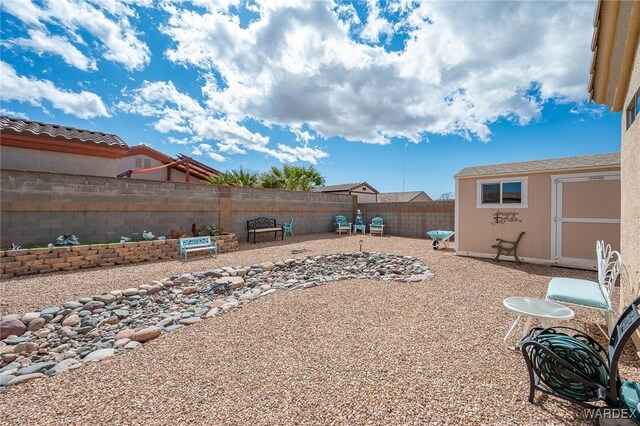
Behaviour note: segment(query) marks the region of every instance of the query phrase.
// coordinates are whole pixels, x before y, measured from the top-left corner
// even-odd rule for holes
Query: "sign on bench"
[[[249,242],[250,235],[253,234],[253,239],[254,245],[256,242],[256,233],[265,233],[274,232],[274,238],[277,238],[277,234],[279,231],[282,235],[282,239],[284,239],[284,235],[282,232],[282,225],[276,225],[276,219],[270,219],[265,217],[261,217],[256,219],[250,220],[247,221],[247,242]]]
[[[201,236],[203,237],[181,238],[180,241],[180,255],[184,256],[185,262],[187,259],[188,253],[198,251],[203,251],[208,250],[211,255],[212,250],[217,258],[217,251],[218,253],[217,243],[214,241],[212,241],[210,236]]]

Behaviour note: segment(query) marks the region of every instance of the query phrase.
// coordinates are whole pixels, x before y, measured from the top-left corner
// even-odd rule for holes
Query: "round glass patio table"
[[[561,321],[572,319],[575,315],[572,309],[557,303],[545,300],[525,297],[512,297],[504,299],[503,303],[506,308],[517,314],[517,318],[502,340],[506,346],[508,339],[515,329],[522,318],[526,318],[524,329],[525,334],[530,330],[532,319],[537,319],[541,321],[543,326],[548,327],[550,322]]]

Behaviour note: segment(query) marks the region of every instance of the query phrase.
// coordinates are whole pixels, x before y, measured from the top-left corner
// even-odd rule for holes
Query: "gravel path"
[[[500,341],[513,318],[501,304],[505,297],[523,295],[543,297],[550,276],[559,275],[595,279],[595,273],[454,257],[450,252],[433,251],[424,239],[315,236],[271,244],[244,246],[240,252],[220,255],[217,260],[159,263],[16,280],[2,283],[3,312],[15,312],[52,305],[75,297],[145,283],[171,274],[221,266],[280,260],[291,256],[291,249],[306,248],[308,254],[358,250],[358,240],[364,240],[364,249],[420,256],[437,276],[427,283],[403,284],[356,280],[337,282],[306,290],[274,293],[229,314],[163,335],[138,349],[80,369],[7,389],[0,397],[0,424],[66,424],[70,423],[125,424],[185,424],[405,424],[444,423],[467,424],[586,424],[582,410],[552,398],[538,397],[536,406],[527,403],[528,379],[522,355],[505,349]],[[621,371],[624,377],[640,379],[640,367],[629,358]],[[590,314],[580,310],[569,325],[584,329]]]

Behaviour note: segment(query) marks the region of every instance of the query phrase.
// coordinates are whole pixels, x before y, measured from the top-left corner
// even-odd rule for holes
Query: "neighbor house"
[[[378,201],[378,191],[366,182],[361,182],[357,183],[352,183],[331,185],[315,188],[314,191],[338,194],[355,195],[358,203],[374,203]]]
[[[118,176],[152,180],[163,180],[177,182],[206,182],[209,177],[221,174],[218,170],[212,168],[189,157],[179,154],[177,158],[173,158],[146,145],[140,145],[131,148],[123,157],[118,160],[117,166]]]
[[[621,250],[626,272],[622,277],[620,306],[625,306],[632,302],[640,292],[640,191],[638,187],[640,180],[640,1],[600,1],[597,6],[594,21],[594,32],[592,42],[593,53],[588,90],[591,100],[599,104],[605,104],[613,112],[622,112],[621,129],[622,196],[621,223]],[[636,346],[640,347],[640,338],[636,338]]]
[[[496,249],[492,248],[498,238],[514,242],[522,232],[526,232],[518,246],[518,257],[527,262],[568,266],[582,268],[594,268],[596,263],[595,240],[604,240],[616,250],[620,247],[620,153],[609,153],[543,160],[469,167],[455,175],[456,189],[455,210],[456,254],[489,258],[495,257]]]
[[[142,145],[130,148],[118,135],[52,124],[5,117],[0,117],[0,168],[5,169],[113,177],[119,176],[140,179],[159,180],[181,182],[203,182],[211,175],[216,175],[221,173],[214,169],[183,155],[173,158],[149,147]]]
[[[378,193],[378,202],[411,202],[434,201],[423,191],[405,191],[401,192]]]

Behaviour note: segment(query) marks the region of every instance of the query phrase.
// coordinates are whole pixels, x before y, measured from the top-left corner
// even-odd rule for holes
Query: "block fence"
[[[103,267],[136,263],[148,261],[179,259],[179,240],[175,239],[161,241],[135,242],[58,247],[0,251],[0,260],[1,278],[6,279],[16,276],[63,271],[69,271],[97,267]],[[218,252],[221,253],[238,250],[238,242],[235,234],[228,234],[212,238],[218,243]],[[209,254],[205,252],[195,252],[189,255],[194,258],[199,254],[203,256]]]
[[[237,234],[239,238],[246,238],[246,220],[264,216],[277,219],[278,224],[295,217],[294,230],[296,234],[328,232],[332,231],[332,217],[338,214],[352,216],[355,208],[353,196],[321,193],[221,186],[193,183],[164,182],[138,179],[114,178],[9,170],[0,170],[0,239],[22,245],[51,243],[61,234],[74,234],[83,242],[119,240],[121,236],[130,236],[132,232],[152,231],[156,235],[165,235],[173,228],[180,228],[190,234],[191,223],[220,225],[224,231]]]
[[[276,219],[278,223],[294,219],[294,234],[333,232],[335,215],[342,214],[354,221],[356,209],[364,211],[366,224],[375,216],[384,217],[386,226],[385,232],[392,235],[424,238],[426,231],[433,229],[454,229],[454,201],[441,201],[406,203],[372,203],[356,204],[354,196],[323,193],[208,185],[209,184],[168,182],[147,180],[22,171],[4,169],[0,171],[0,240],[9,241],[24,246],[30,244],[47,244],[64,234],[74,234],[83,242],[119,240],[121,236],[130,236],[134,232],[141,234],[143,230],[151,231],[156,235],[165,235],[173,228],[179,228],[190,234],[191,223],[220,225],[225,232],[234,233],[241,239],[246,238],[246,221],[263,216]],[[265,234],[258,237],[266,240],[274,237]]]
[[[385,233],[392,235],[410,237],[425,237],[427,231],[436,229],[447,230],[454,230],[454,200],[445,200],[443,201],[413,202],[375,203],[363,203],[356,205],[364,214],[365,223],[370,224],[372,218],[378,216],[384,218],[385,228]]]

